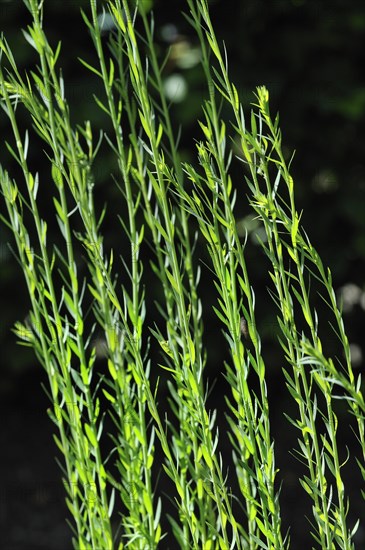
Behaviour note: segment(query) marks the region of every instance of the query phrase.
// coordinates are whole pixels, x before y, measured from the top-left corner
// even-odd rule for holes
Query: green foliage
[[[96,50],[98,66],[81,59],[81,65],[99,79],[104,92],[94,97],[111,130],[95,138],[92,120],[74,126],[58,62],[61,46],[52,47],[43,28],[42,6],[35,0],[24,1],[33,19],[24,36],[39,58],[36,69],[22,74],[5,39],[1,37],[0,102],[12,126],[14,140],[6,146],[21,170],[22,178],[14,178],[1,166],[1,187],[7,213],[2,220],[12,232],[32,305],[26,323],[16,323],[14,331],[21,343],[32,347],[49,378],[50,416],[57,430],[54,441],[63,457],[62,470],[68,508],[73,519],[74,548],[157,548],[164,540],[161,516],[169,514],[155,488],[156,479],[153,468],[158,445],[164,455],[163,472],[173,483],[173,502],[178,514],[170,517],[170,530],[179,548],[229,549],[290,548],[290,538],[283,532],[274,441],[271,433],[266,370],[255,312],[255,295],[235,213],[236,201],[246,197],[264,232],[261,246],[271,265],[268,280],[277,311],[287,388],[297,408],[297,417],[287,419],[298,429],[298,456],[307,468],[300,485],[312,501],[312,535],[319,548],[352,548],[356,528],[348,523],[348,501],[338,449],[335,400],[342,399],[357,422],[359,470],[365,478],[364,402],[360,377],[353,374],[349,346],[332,285],[332,279],[305,232],[295,202],[293,176],[284,155],[278,117],[270,117],[268,89],[257,87],[254,108],[247,117],[227,69],[227,57],[215,35],[206,0],[187,0],[187,18],[199,38],[201,61],[209,93],[202,107],[196,158],[191,162],[182,161],[163,88],[162,75],[154,44],[153,23],[142,1],[138,13],[145,33],[135,31],[135,15],[126,0],[107,3],[114,25],[106,46],[95,1],[81,13]],[[238,490],[235,495],[229,484],[213,410],[208,409],[204,372],[210,351],[205,342],[199,282],[201,269],[195,250],[197,240],[207,254],[215,289],[214,310],[226,338],[229,357],[223,368],[232,393],[227,395],[229,432]],[[94,165],[106,141],[119,171],[115,182],[121,206],[120,231],[128,243],[120,262],[104,243],[103,228],[105,209],[100,213],[96,203]],[[322,343],[319,320],[311,294],[311,279],[318,284],[344,355],[344,365]],[[159,402],[159,386],[151,375],[150,341],[158,343],[161,355],[161,377],[167,377],[171,415],[164,417]],[[153,252],[151,270],[160,287],[153,314],[153,327],[146,324],[149,263],[139,251],[147,241]],[[51,217],[41,214],[38,193],[51,188],[53,215],[57,221],[61,243],[52,242],[48,228]],[[49,165],[49,174],[35,173],[27,159],[34,138],[41,139]],[[22,105],[30,116],[33,127],[23,134],[18,124],[18,110]],[[241,182],[234,182],[230,173],[234,155],[241,163]],[[103,334],[103,370],[96,369],[98,354],[96,334]],[[107,414],[115,429],[107,430],[113,449],[106,451],[104,426]],[[78,262],[80,248],[86,258],[88,272],[83,274]]]

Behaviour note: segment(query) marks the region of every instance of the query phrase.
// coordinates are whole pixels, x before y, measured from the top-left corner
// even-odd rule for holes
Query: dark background
[[[287,156],[296,150],[293,166],[298,210],[303,209],[303,225],[326,265],[331,267],[335,289],[344,304],[344,318],[357,372],[363,371],[365,290],[364,283],[365,246],[365,79],[365,11],[362,1],[311,1],[218,0],[210,2],[212,20],[217,35],[227,47],[230,74],[248,111],[255,86],[265,84],[270,92],[272,112],[279,111]],[[1,415],[0,546],[7,550],[68,550],[71,545],[60,472],[55,462],[56,450],[52,440],[53,427],[46,413],[48,401],[40,385],[47,380],[31,351],[16,345],[11,329],[15,321],[27,317],[29,304],[21,270],[8,249],[12,239],[5,227],[0,226],[0,275],[1,309],[0,339],[1,359],[0,383]],[[275,338],[275,308],[268,298],[267,262],[251,233],[247,250],[250,273],[257,300],[257,316],[268,373],[268,390],[280,478],[283,482],[281,499],[285,529],[291,526],[292,548],[311,548],[310,526],[304,515],[310,515],[310,505],[299,485],[298,476],[305,473],[290,452],[296,445],[296,435],[282,413],[295,415],[281,373],[284,363]],[[94,59],[93,45],[79,13],[81,5],[87,10],[88,2],[45,0],[45,25],[52,43],[62,40],[63,46],[59,64],[63,69],[67,92],[75,122],[91,119],[93,125],[105,127],[105,121],[92,99],[92,93],[102,94],[100,85],[77,61],[78,56],[90,61]],[[196,38],[180,12],[187,9],[183,1],[166,2],[155,0],[154,5],[156,35],[160,56],[164,56],[169,45],[166,39],[167,24],[177,28],[170,34],[175,58],[166,66],[165,77],[178,74],[184,78],[188,92],[184,101],[172,105],[173,123],[183,125],[181,151],[184,158],[193,159],[194,139],[202,138],[197,123],[202,99],[205,95],[204,77],[198,65],[183,69],[180,59],[196,46]],[[18,1],[0,1],[0,27],[13,49],[14,56],[21,68],[33,67],[35,56],[19,30],[29,22],[25,7]],[[205,323],[211,359],[207,368],[209,380],[220,379],[209,399],[209,405],[219,409],[218,422],[224,426],[222,361],[229,358],[216,319],[207,306]],[[350,513],[351,521],[364,516],[364,506],[359,493],[360,480],[352,454],[344,473],[351,502]],[[96,167],[97,195],[102,201],[115,201],[115,190],[110,179],[111,153],[106,149]],[[356,443],[343,408],[339,407],[341,457],[346,458],[346,445],[358,455]],[[114,247],[119,237],[111,203],[104,229],[109,243]],[[240,196],[239,213],[246,227],[254,227],[244,188]],[[45,157],[35,141],[30,152],[30,161],[41,173]],[[19,174],[3,146],[0,150],[0,160],[15,178]],[[204,280],[201,289],[203,304],[214,303],[209,295],[209,283]],[[356,539],[359,549],[365,542],[365,532],[361,526]],[[1,112],[2,137],[10,130],[5,115]],[[242,175],[236,170],[234,185],[242,185]],[[337,352],[335,343],[329,338],[329,354]],[[228,454],[229,450],[223,437],[222,452]]]

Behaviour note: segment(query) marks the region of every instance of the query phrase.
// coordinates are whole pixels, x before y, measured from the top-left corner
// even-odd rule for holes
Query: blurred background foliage
[[[209,5],[216,34],[225,44],[231,76],[248,111],[255,87],[264,84],[270,91],[272,112],[279,111],[284,142],[288,158],[296,151],[292,166],[295,182],[298,209],[303,209],[302,223],[325,263],[331,267],[335,289],[343,303],[345,322],[352,347],[354,364],[360,369],[364,367],[365,253],[365,65],[365,10],[363,1],[321,0],[210,0]],[[147,0],[154,14],[156,46],[161,61],[168,55],[164,71],[165,92],[171,103],[171,111],[175,128],[181,128],[180,150],[182,158],[193,160],[195,153],[195,141],[203,138],[197,120],[201,115],[201,105],[206,95],[204,76],[199,64],[198,41],[181,12],[188,10],[184,1]],[[93,99],[93,94],[103,97],[102,84],[77,61],[77,56],[96,64],[92,42],[80,14],[80,7],[88,11],[88,0],[45,0],[45,27],[52,44],[63,41],[59,63],[64,77],[66,93],[75,123],[90,119],[94,128],[108,130],[108,124]],[[23,320],[28,311],[28,300],[21,270],[8,249],[13,239],[3,224],[0,228],[1,354],[0,394],[8,404],[18,398],[25,383],[38,395],[42,373],[35,366],[32,352],[15,344],[11,328],[17,319]],[[262,335],[264,353],[269,371],[268,389],[273,405],[273,422],[283,426],[282,411],[277,412],[276,404],[287,398],[281,371],[283,363],[276,339],[275,307],[268,298],[267,263],[254,235],[258,229],[248,206],[242,165],[233,163],[234,186],[238,189],[238,218],[243,238],[246,230],[249,234],[247,250],[250,272],[257,300],[258,324]],[[97,204],[109,203],[104,226],[105,242],[122,254],[120,226],[116,221],[121,197],[110,176],[116,169],[111,151],[105,145],[94,168]],[[11,46],[19,67],[28,70],[34,68],[35,54],[20,33],[30,19],[21,0],[0,0],[0,26]],[[213,360],[208,368],[211,381],[221,370],[227,351],[217,321],[209,307],[205,311],[207,340]],[[31,140],[30,165],[46,179],[49,173],[41,142]],[[0,150],[0,160],[14,178],[20,174],[3,144]],[[210,284],[203,281],[201,288],[202,303],[213,304]],[[1,113],[2,140],[12,139],[6,117]],[[224,400],[214,389],[211,394],[212,406]],[[25,112],[19,109],[24,131],[30,124]],[[104,17],[105,41],[108,40],[108,18]],[[50,220],[50,231],[58,232],[56,224]],[[44,183],[44,200],[46,205],[49,197]],[[290,496],[286,506],[290,522]],[[146,300],[156,298],[152,289]],[[282,427],[274,434],[280,441]],[[142,24],[136,16],[137,29]],[[36,406],[33,399],[27,406]]]

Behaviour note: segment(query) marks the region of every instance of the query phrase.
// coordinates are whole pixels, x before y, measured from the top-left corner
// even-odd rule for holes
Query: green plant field
[[[269,90],[263,85],[254,90],[252,106],[242,105],[236,86],[230,79],[226,52],[211,22],[207,0],[186,0],[186,16],[196,35],[206,86],[206,99],[202,105],[194,159],[188,160],[180,153],[179,134],[171,123],[170,105],[164,93],[163,70],[154,42],[154,21],[146,3],[110,0],[105,6],[113,28],[105,37],[101,4],[93,0],[81,16],[96,52],[98,64],[74,57],[81,70],[92,73],[100,85],[94,99],[106,122],[103,130],[91,119],[75,125],[59,60],[62,44],[51,45],[43,26],[43,1],[23,0],[29,11],[29,25],[24,31],[25,45],[36,50],[37,67],[21,72],[4,35],[1,39],[0,87],[2,114],[10,122],[14,138],[4,144],[18,171],[16,177],[0,166],[1,191],[7,213],[1,219],[14,235],[14,246],[28,289],[30,310],[26,321],[15,323],[14,332],[20,343],[31,347],[48,376],[49,416],[53,424],[75,549],[165,548],[167,537],[175,541],[171,547],[186,549],[291,549],[290,532],[283,525],[280,503],[281,474],[277,466],[267,386],[267,362],[256,321],[255,294],[246,253],[249,242],[238,228],[237,206],[247,200],[258,224],[260,245],[270,267],[267,273],[268,296],[277,308],[277,333],[287,390],[295,406],[295,414],[283,419],[283,430],[293,424],[297,437],[296,455],[306,469],[300,481],[303,494],[312,503],[308,523],[315,549],[354,549],[358,524],[348,520],[351,507],[343,474],[346,464],[338,450],[338,406],[344,408],[357,440],[356,460],[361,476],[365,478],[364,398],[360,375],[353,372],[348,340],[329,271],[308,238],[295,202],[295,182],[283,148],[279,117],[270,115]],[[207,308],[212,308],[225,337],[227,358],[220,370],[231,391],[225,396],[235,490],[223,456],[216,418],[219,412],[207,406],[208,383],[205,371],[211,354],[204,323]],[[116,169],[111,181],[121,208],[112,230],[120,234],[121,251],[110,248],[104,228],[109,209],[96,200],[97,172],[93,167],[107,148]],[[40,173],[29,158],[40,142],[49,171]],[[201,301],[202,273],[213,281],[215,292],[209,305]],[[158,490],[160,476],[170,480],[169,502]],[[325,324],[315,309],[318,293],[327,310]],[[326,344],[321,332],[330,326],[337,350]],[[162,383],[169,389],[168,414],[160,400]],[[28,117],[29,127],[19,125],[19,115]],[[50,197],[47,209],[40,199],[43,193]],[[163,454],[163,463],[156,464],[155,456]],[[157,363],[151,350],[159,349]]]

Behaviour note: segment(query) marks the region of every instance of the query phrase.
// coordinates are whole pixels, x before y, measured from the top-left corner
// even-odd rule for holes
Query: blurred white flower
[[[350,350],[351,362],[353,367],[358,367],[363,361],[363,355],[360,346],[354,343],[350,343]]]
[[[176,103],[183,101],[187,94],[187,88],[188,90],[187,84],[185,79],[182,75],[178,74],[172,74],[165,79],[164,84],[164,91],[165,95],[171,102]]]
[[[104,11],[100,14],[98,16],[98,22],[101,33],[106,33],[116,28],[116,25],[114,20],[111,14]]]
[[[360,287],[353,283],[347,283],[338,290],[338,294],[343,307],[343,311],[346,313],[350,312],[356,304],[361,304],[362,308],[365,303],[365,293]]]

